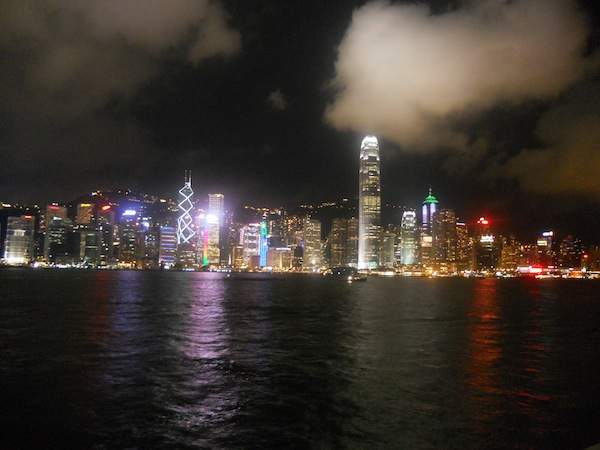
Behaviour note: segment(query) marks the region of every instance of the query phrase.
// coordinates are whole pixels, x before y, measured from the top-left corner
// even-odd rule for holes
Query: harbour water
[[[226,279],[222,274],[162,272],[42,270],[1,270],[0,275],[0,322],[1,448],[176,448],[540,448],[581,449],[600,442],[600,282],[579,280],[370,278],[365,284],[300,275],[269,279]]]

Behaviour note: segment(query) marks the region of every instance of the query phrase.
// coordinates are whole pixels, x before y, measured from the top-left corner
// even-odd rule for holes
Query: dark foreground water
[[[422,279],[375,279],[353,285],[303,275],[277,280],[225,280],[218,274],[4,270],[0,272],[0,448],[409,448],[582,448],[600,442],[600,283],[590,281]]]

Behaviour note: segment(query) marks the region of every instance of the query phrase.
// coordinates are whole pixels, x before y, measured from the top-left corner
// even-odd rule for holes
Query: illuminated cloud
[[[326,110],[326,120],[338,129],[374,132],[400,145],[404,150],[411,151],[441,147],[463,149],[469,146],[469,138],[453,125],[458,120],[464,120],[500,104],[517,104],[525,100],[552,98],[583,75],[589,62],[582,55],[587,33],[585,22],[574,2],[562,0],[488,0],[464,3],[460,8],[440,14],[433,14],[427,6],[416,4],[392,4],[380,1],[371,2],[356,10],[339,48],[332,85],[336,90],[336,97]]]
[[[269,94],[267,98],[267,102],[274,110],[279,111],[284,111],[287,107],[287,101],[284,95],[280,89],[276,89]]]

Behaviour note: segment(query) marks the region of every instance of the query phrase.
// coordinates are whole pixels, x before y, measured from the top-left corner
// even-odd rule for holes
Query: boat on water
[[[326,277],[338,279],[343,279],[349,282],[366,281],[368,277],[364,274],[359,273],[357,269],[352,267],[343,266],[337,267],[330,268],[322,274]]]

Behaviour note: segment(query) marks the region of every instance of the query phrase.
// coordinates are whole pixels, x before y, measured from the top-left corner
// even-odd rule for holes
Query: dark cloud
[[[420,4],[392,4],[381,1],[370,2],[355,11],[350,25],[338,49],[335,77],[332,82],[337,91],[335,99],[326,110],[326,120],[336,128],[374,132],[389,139],[408,151],[436,148],[470,149],[472,138],[452,125],[455,121],[479,114],[499,104],[516,104],[529,99],[552,98],[585,74],[591,62],[583,56],[588,31],[584,17],[574,2],[562,0],[487,0],[474,2],[464,2],[460,8],[434,15],[428,6]],[[478,144],[474,150],[481,152]]]
[[[600,200],[600,80],[576,88],[542,116],[537,127],[536,134],[542,144],[538,147],[524,150],[493,171],[497,174],[516,178],[525,190],[540,193],[561,194],[572,193],[588,195]]]
[[[217,0],[134,0],[112,1],[49,0],[42,2],[23,0],[10,0],[3,3],[0,19],[0,50],[4,54],[0,66],[0,116],[3,157],[9,161],[0,170],[3,181],[3,193],[10,195],[18,184],[11,181],[13,174],[32,176],[44,171],[43,177],[49,184],[67,186],[69,178],[74,186],[84,178],[83,184],[111,179],[125,167],[132,168],[135,162],[150,162],[156,149],[148,132],[133,117],[114,112],[114,105],[128,101],[163,70],[165,61],[194,65],[214,56],[230,57],[240,50],[240,34],[228,25],[227,16]]]

